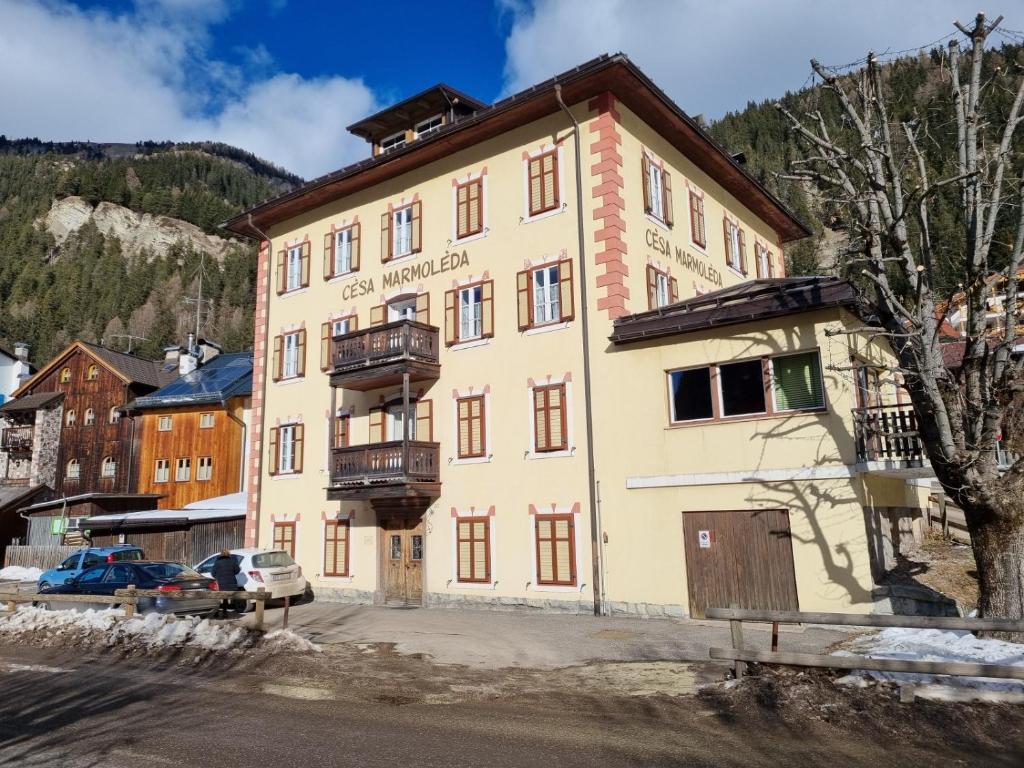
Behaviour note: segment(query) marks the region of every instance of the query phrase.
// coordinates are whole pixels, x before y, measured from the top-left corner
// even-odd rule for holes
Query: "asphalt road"
[[[506,766],[719,766],[820,765],[835,766],[928,765],[941,757],[954,764],[972,763],[971,755],[952,755],[939,744],[920,747],[828,732],[827,739],[806,723],[741,722],[693,697],[607,697],[569,690],[522,698],[439,703],[409,700],[383,682],[378,702],[346,694],[343,679],[333,687],[304,686],[303,681],[260,673],[258,669],[198,668],[84,657],[72,650],[0,646],[0,766],[82,768],[190,767],[195,768],[295,766],[299,767]],[[1014,757],[976,753],[978,764],[1014,765]]]

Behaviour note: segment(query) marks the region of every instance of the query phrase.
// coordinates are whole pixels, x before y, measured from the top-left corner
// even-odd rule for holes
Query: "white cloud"
[[[499,0],[499,5],[514,18],[506,44],[505,90],[511,93],[548,78],[603,53],[625,52],[688,113],[716,118],[728,111],[802,87],[810,71],[809,60],[814,57],[827,64],[841,64],[862,58],[869,51],[901,50],[927,44],[953,31],[952,20],[971,21],[977,9],[961,0],[862,0],[858,3],[823,2],[819,0],[775,0],[771,2],[726,0],[536,0],[532,5],[522,0]]]
[[[367,144],[345,132],[345,126],[378,108],[371,90],[360,80],[337,77],[307,79],[288,73],[266,74],[270,64],[263,55],[257,63],[244,58],[238,65],[209,56],[209,26],[225,19],[232,8],[226,0],[137,0],[134,10],[121,14],[81,9],[62,0],[3,0],[3,19],[0,28],[0,102],[5,105],[0,118],[0,132],[10,137],[33,136],[54,140],[133,141],[142,140],[220,140],[243,147],[308,178],[319,175],[367,155]]]

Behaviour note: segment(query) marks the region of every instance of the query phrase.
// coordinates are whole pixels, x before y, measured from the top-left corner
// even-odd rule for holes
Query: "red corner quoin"
[[[620,117],[613,94],[605,92],[588,102],[588,109],[599,113],[589,126],[593,141],[590,146],[591,161],[592,197],[597,201],[594,216],[597,226],[594,238],[598,246],[595,257],[596,266],[604,265],[605,271],[597,276],[597,287],[603,291],[598,293],[597,306],[599,310],[607,311],[609,318],[613,319],[628,314],[626,304],[629,298],[629,288],[624,284],[629,271],[625,261],[627,247],[624,241],[625,225],[622,215],[625,205],[623,197],[622,158],[619,150],[622,140],[619,130]]]
[[[247,476],[245,547],[257,546],[258,532],[258,500],[261,483],[262,418],[264,406],[263,398],[266,362],[266,344],[267,288],[270,275],[271,247],[269,242],[263,241],[260,246],[257,266],[256,307],[254,313],[254,340],[252,406],[249,464]]]

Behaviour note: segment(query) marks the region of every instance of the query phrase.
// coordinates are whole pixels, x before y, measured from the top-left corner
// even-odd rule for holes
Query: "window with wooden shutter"
[[[422,293],[416,295],[415,308],[415,316],[417,322],[430,325],[430,297],[429,293]]]
[[[389,211],[382,214],[381,221],[381,259],[383,263],[391,260],[394,256],[392,228],[393,230],[392,213],[393,212]]]
[[[331,356],[330,352],[331,348],[332,323],[326,322],[321,324],[320,366],[321,371],[326,371],[330,369],[331,365]]]
[[[304,435],[304,424],[295,424],[293,427],[293,464],[292,471],[297,474],[303,472]]]
[[[372,306],[370,312],[370,326],[384,325],[387,312],[387,308],[384,304]]]
[[[386,434],[385,429],[386,425],[385,414],[385,409],[382,407],[374,407],[369,410],[369,442],[374,443],[386,442]]]
[[[269,465],[269,474],[274,475],[278,474],[279,468],[279,428],[273,427],[269,431],[268,450],[267,460]]]
[[[558,262],[559,272],[560,303],[561,321],[571,321],[574,317],[573,269],[573,262],[567,259]]]
[[[644,202],[644,212],[649,214],[653,213],[651,187],[651,162],[646,154],[642,154],[641,160],[643,196]]]
[[[745,242],[745,231],[737,225],[736,228],[736,243],[738,250],[738,263],[740,271],[745,275],[748,273],[747,264]]]
[[[323,275],[325,279],[330,279],[335,275],[335,271],[334,267],[335,257],[336,237],[334,232],[332,231],[325,234],[324,241],[323,264]]]
[[[535,515],[535,522],[537,581],[539,585],[568,586],[575,586],[576,580],[574,516],[570,515]]]
[[[276,291],[279,296],[287,290],[287,278],[286,273],[287,251],[282,250],[277,253],[276,268]]]
[[[462,583],[488,583],[491,579],[490,570],[490,519],[483,517],[456,518],[457,540],[457,580]]]
[[[334,420],[333,439],[333,448],[344,448],[350,446],[350,424],[351,418],[349,414],[337,414]]]
[[[273,381],[280,381],[283,377],[283,351],[284,339],[283,335],[278,335],[274,337],[273,358]]]
[[[494,335],[494,301],[493,296],[494,292],[493,281],[487,281],[481,284],[481,336],[484,338],[492,338]]]
[[[411,253],[419,253],[422,249],[422,203],[416,200],[411,207]]]
[[[556,209],[559,205],[559,187],[557,153],[557,148],[528,160],[528,193],[529,197],[528,206],[529,216],[535,216]]]
[[[539,452],[549,452],[567,449],[566,389],[564,384],[546,386],[535,387],[533,391],[534,411],[534,451]]]
[[[460,398],[456,400],[458,425],[457,442],[457,452],[460,459],[485,457],[486,453],[485,410],[485,399],[483,395]]]
[[[414,409],[416,421],[415,428],[415,432],[416,440],[426,442],[433,442],[433,425],[432,400],[419,400],[410,406]]]
[[[662,218],[667,226],[672,227],[674,222],[674,213],[672,197],[671,176],[669,172],[663,170],[661,179],[662,189]]]
[[[347,227],[327,233],[324,242],[324,257],[323,272],[325,280],[359,270],[360,224],[357,222]]]
[[[456,187],[456,238],[460,239],[479,234],[483,229],[483,180],[479,178]]]
[[[518,327],[520,331],[528,330],[532,325],[532,306],[530,286],[530,270],[525,270],[517,273],[517,294],[518,316]]]
[[[333,577],[349,577],[349,544],[350,524],[349,520],[329,520],[325,522],[324,557],[324,576]]]
[[[691,234],[692,241],[701,248],[706,248],[706,236],[703,197],[697,193],[691,190],[689,193]]]
[[[287,552],[294,560],[295,554],[295,522],[275,522],[273,530],[273,548]]]
[[[458,342],[459,327],[458,323],[457,290],[449,290],[445,292],[445,345],[451,346]]]
[[[307,334],[304,328],[295,334],[296,338],[296,377],[300,377],[304,376],[305,370],[306,344],[306,338]]]

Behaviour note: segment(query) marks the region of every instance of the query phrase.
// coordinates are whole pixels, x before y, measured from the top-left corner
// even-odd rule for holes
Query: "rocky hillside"
[[[158,356],[163,346],[180,341],[195,324],[195,306],[185,300],[196,295],[202,257],[204,307],[202,332],[234,351],[251,345],[254,274],[254,245],[225,237],[217,225],[229,216],[265,198],[294,187],[301,179],[241,150],[219,144],[99,144],[79,142],[57,143],[0,138],[0,344],[29,341],[33,361],[44,361],[73,338],[102,341],[110,347]]]

